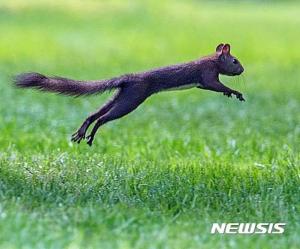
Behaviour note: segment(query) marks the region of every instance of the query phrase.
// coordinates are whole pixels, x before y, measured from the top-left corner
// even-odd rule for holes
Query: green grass
[[[9,1],[0,3],[0,131],[0,248],[254,248],[297,248],[300,243],[299,153],[300,135],[300,94],[299,3],[288,1],[265,2],[213,1],[209,2],[195,1],[67,1],[55,4],[50,1]],[[193,89],[184,91],[161,93],[150,98],[137,111],[118,121],[108,124],[100,130],[91,149],[86,144],[74,145],[68,139],[89,113],[95,110],[104,102],[108,95],[74,99],[55,95],[13,89],[10,76],[23,71],[33,71],[81,79],[97,79],[189,60],[211,53],[219,42],[231,42],[233,54],[241,60],[246,69],[244,77],[235,78],[221,77],[228,85],[244,93],[247,101],[243,104],[235,99],[228,99],[220,94]],[[211,222],[286,222],[286,232],[280,235],[210,235]]]

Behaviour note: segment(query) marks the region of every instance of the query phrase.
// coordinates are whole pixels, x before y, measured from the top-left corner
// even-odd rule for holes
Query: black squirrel
[[[233,76],[242,74],[244,69],[239,60],[230,54],[230,44],[219,44],[214,54],[186,63],[163,67],[144,72],[128,74],[106,80],[88,81],[80,81],[68,79],[60,77],[47,77],[38,73],[24,73],[17,76],[15,80],[16,86],[24,88],[35,88],[40,90],[75,96],[88,95],[100,93],[108,90],[117,89],[113,97],[98,110],[87,118],[78,130],[72,136],[72,141],[80,143],[82,139],[87,139],[87,143],[91,146],[95,135],[99,127],[108,122],[122,117],[136,109],[141,104],[150,96],[155,93],[166,90],[178,89],[196,87],[202,89],[220,92],[229,97],[233,94],[241,101],[245,101],[241,93],[222,84],[219,79],[219,74]],[[96,121],[96,122],[89,136],[86,137],[86,133],[90,125]]]

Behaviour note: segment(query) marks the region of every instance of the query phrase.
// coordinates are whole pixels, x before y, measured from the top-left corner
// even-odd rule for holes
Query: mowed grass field
[[[284,1],[245,2],[233,1],[112,1],[25,1],[18,0],[0,2],[0,132],[0,248],[299,248],[300,242],[299,186],[300,116],[300,3]],[[34,71],[78,79],[94,79],[107,78],[125,73],[141,71],[160,66],[192,60],[213,52],[219,42],[229,42],[232,47],[232,53],[240,59],[246,70],[243,77],[221,77],[223,82],[243,93],[247,101],[243,103],[216,93],[195,89],[161,93],[151,97],[138,110],[124,118],[100,128],[92,148],[83,143],[78,145],[70,143],[70,137],[89,113],[94,112],[111,94],[83,98],[73,98],[13,88],[11,76],[24,71]],[[285,234],[245,235],[210,235],[212,222],[286,222]]]

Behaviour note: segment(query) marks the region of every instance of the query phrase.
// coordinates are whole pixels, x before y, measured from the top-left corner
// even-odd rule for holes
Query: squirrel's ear
[[[230,52],[230,45],[229,44],[225,44],[222,48],[222,54],[229,54]]]
[[[219,44],[216,48],[216,52],[221,52],[224,45],[222,42],[221,44]]]

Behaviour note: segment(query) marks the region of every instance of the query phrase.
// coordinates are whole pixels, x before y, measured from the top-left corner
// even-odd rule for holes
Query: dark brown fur
[[[134,110],[150,96],[155,93],[166,90],[188,86],[192,84],[199,88],[213,91],[220,92],[229,97],[233,94],[241,101],[244,101],[242,94],[223,85],[219,80],[219,74],[223,74],[232,76],[241,74],[244,70],[238,60],[230,54],[230,47],[227,43],[218,45],[214,54],[191,62],[164,67],[136,74],[129,74],[107,80],[93,81],[79,81],[58,77],[49,77],[36,73],[28,73],[22,74],[16,77],[16,86],[25,88],[29,87],[38,89],[44,91],[49,91],[67,95],[77,96],[95,94],[108,90],[117,89],[114,96],[96,112],[88,117],[78,130],[72,137],[72,141],[79,143],[82,139],[86,138],[89,145],[92,145],[94,137],[99,127],[108,122],[122,117]],[[96,123],[89,136],[86,137],[86,133],[90,125],[96,121]]]

